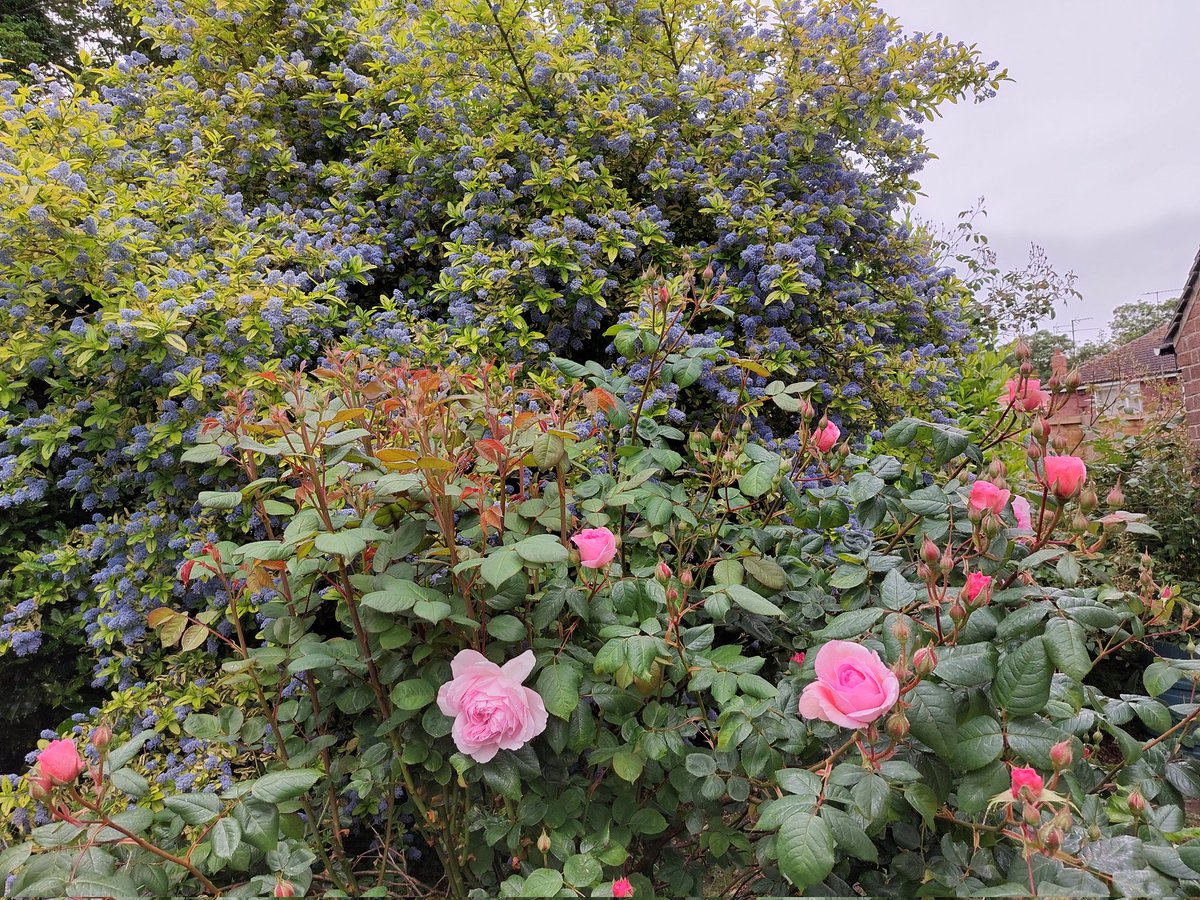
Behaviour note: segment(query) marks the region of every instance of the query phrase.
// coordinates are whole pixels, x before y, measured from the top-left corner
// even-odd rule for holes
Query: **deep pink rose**
[[[1031,507],[1027,499],[1021,496],[1015,496],[1012,501],[1013,510],[1018,528],[1025,531],[1032,531]]]
[[[1041,795],[1044,787],[1043,779],[1034,769],[1025,767],[1014,767],[1011,776],[1011,791],[1014,799],[1020,798],[1022,789],[1028,789],[1027,799],[1037,800]]]
[[[962,593],[967,602],[975,606],[984,606],[990,601],[992,581],[992,577],[978,572],[971,572],[967,576]]]
[[[1059,500],[1067,500],[1079,494],[1087,477],[1087,469],[1082,459],[1068,455],[1046,456],[1044,460],[1045,483]]]
[[[615,898],[632,898],[634,894],[633,888],[630,882],[627,878],[623,877],[614,881],[612,885],[612,896]]]
[[[813,432],[812,438],[814,445],[821,453],[829,452],[836,445],[841,433],[839,427],[832,423],[827,421]]]
[[[1010,379],[1006,384],[1008,395],[1008,405],[1016,409],[1028,412],[1032,412],[1048,404],[1051,398],[1049,393],[1041,388],[1040,379],[1027,379],[1023,382],[1019,379]]]
[[[616,555],[616,542],[615,535],[606,527],[582,530],[570,539],[578,549],[580,556],[580,564],[586,568],[599,569],[608,565]]]
[[[806,686],[799,701],[799,713],[806,718],[828,721],[847,728],[860,728],[876,720],[895,704],[899,693],[898,678],[883,662],[877,653],[854,642],[835,640],[825,644],[818,650],[815,660],[816,681]]]
[[[70,739],[60,739],[51,742],[37,757],[37,764],[40,775],[39,781],[47,777],[55,785],[66,785],[75,781],[85,768],[85,764],[80,756],[75,742]]]
[[[1003,511],[1010,496],[1010,491],[1001,489],[987,480],[979,479],[972,484],[968,502],[969,509],[979,514],[989,510],[999,516]]]
[[[437,703],[443,714],[454,718],[452,735],[458,750],[484,764],[493,759],[500,749],[517,750],[545,730],[548,716],[542,699],[535,691],[521,685],[536,664],[532,650],[528,650],[500,667],[473,649],[464,649],[457,654],[451,664],[453,678],[439,689]]]

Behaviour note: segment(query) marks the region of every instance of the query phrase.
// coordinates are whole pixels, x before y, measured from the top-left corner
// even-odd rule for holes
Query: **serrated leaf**
[[[747,587],[737,584],[729,584],[722,587],[722,591],[737,605],[748,612],[758,615],[780,617],[784,615],[783,611],[773,603]]]
[[[981,715],[969,720],[958,727],[954,747],[954,760],[956,767],[964,771],[972,771],[983,767],[999,758],[1003,751],[1004,744],[999,723],[989,716]]]
[[[559,663],[545,667],[539,675],[536,685],[537,692],[542,697],[545,707],[550,714],[568,721],[580,702],[581,673],[572,665]]]
[[[813,632],[813,638],[822,641],[860,637],[866,634],[879,620],[886,610],[877,609],[863,609],[840,613],[827,625],[823,628]]]
[[[796,813],[787,818],[780,826],[775,843],[780,872],[801,892],[822,882],[832,871],[835,861],[834,851],[835,845],[832,833],[828,825],[817,816],[807,813]]]
[[[309,769],[297,769],[269,773],[254,781],[251,787],[252,796],[267,803],[277,804],[299,797],[314,785],[323,775],[320,771]]]
[[[787,584],[787,572],[773,559],[748,555],[741,560],[744,570],[765,587],[772,590],[783,590]]]
[[[513,577],[522,571],[524,567],[524,563],[520,556],[510,547],[494,549],[486,556],[480,568],[481,573],[488,584],[496,588],[501,587],[508,579]]]
[[[1050,688],[1053,671],[1041,636],[1036,636],[1006,655],[1001,661],[992,688],[993,697],[997,704],[1013,716],[1033,715],[1043,710],[1049,698]]]
[[[526,563],[540,565],[564,562],[568,559],[568,551],[557,538],[549,534],[538,534],[524,539],[511,546],[513,551]]]
[[[760,497],[768,492],[780,470],[781,460],[777,457],[770,460],[755,463],[739,477],[739,488],[745,496],[752,499]]]
[[[214,855],[221,860],[230,860],[239,848],[242,840],[242,831],[237,821],[229,816],[216,821],[210,834],[211,841]]]
[[[1047,622],[1044,634],[1046,649],[1057,670],[1081,682],[1091,670],[1092,662],[1086,643],[1086,631],[1077,621],[1060,617],[1053,617]]]

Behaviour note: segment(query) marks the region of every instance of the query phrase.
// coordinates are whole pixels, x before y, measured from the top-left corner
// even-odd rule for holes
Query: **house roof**
[[[1087,362],[1078,368],[1082,385],[1129,380],[1136,378],[1158,378],[1177,374],[1179,370],[1174,352],[1161,352],[1171,325],[1163,325],[1148,333]]]
[[[1200,279],[1200,252],[1198,252],[1191,267],[1177,307],[1164,336],[1158,352],[1162,354],[1173,353],[1176,340],[1180,329],[1187,316],[1188,310]]]

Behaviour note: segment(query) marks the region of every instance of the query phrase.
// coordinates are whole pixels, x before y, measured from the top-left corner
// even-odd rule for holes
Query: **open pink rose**
[[[877,653],[853,642],[834,640],[825,644],[818,650],[815,660],[816,681],[806,686],[799,701],[799,713],[806,718],[828,721],[846,728],[860,728],[876,720],[895,704],[899,693],[898,678],[883,662]]]
[[[615,535],[606,527],[582,530],[570,539],[578,549],[580,556],[580,564],[586,568],[599,569],[608,565],[616,555],[616,542]]]
[[[977,513],[990,511],[999,516],[1003,511],[1010,496],[1010,491],[1001,489],[991,482],[979,478],[972,485],[968,501],[969,509]]]
[[[1043,780],[1036,770],[1026,767],[1014,767],[1011,776],[1011,791],[1014,799],[1021,798],[1022,790],[1026,788],[1028,792],[1025,799],[1036,800],[1041,796],[1044,786]]]
[[[1031,507],[1029,502],[1023,496],[1015,496],[1012,501],[1013,510],[1018,528],[1025,531],[1032,531]]]
[[[1087,470],[1084,461],[1074,455],[1046,456],[1044,460],[1045,483],[1059,500],[1067,500],[1079,494],[1087,477]]]
[[[37,763],[39,774],[38,782],[42,784],[47,777],[53,785],[66,785],[75,781],[85,768],[85,764],[80,756],[75,741],[68,739],[60,739],[51,742],[38,756]]]
[[[1027,412],[1032,412],[1048,404],[1051,398],[1049,393],[1041,388],[1040,380],[1036,379],[1010,379],[1006,384],[1008,395],[1008,405],[1015,409]]]
[[[451,661],[453,679],[439,688],[437,703],[443,714],[454,718],[452,736],[458,750],[484,764],[494,758],[500,749],[517,750],[545,730],[548,717],[543,701],[536,692],[521,685],[536,664],[532,650],[528,650],[500,667],[473,649],[463,649]]]

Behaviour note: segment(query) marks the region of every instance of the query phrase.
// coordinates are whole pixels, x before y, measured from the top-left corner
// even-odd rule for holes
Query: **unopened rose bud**
[[[1055,828],[1050,830],[1045,837],[1045,846],[1048,851],[1052,853],[1056,852],[1061,848],[1063,840],[1063,834],[1059,829]]]
[[[724,434],[718,425],[712,432],[711,437],[714,444],[720,444],[724,439]]]
[[[918,649],[913,656],[913,662],[914,670],[918,676],[925,677],[931,674],[937,666],[937,657],[935,651],[930,647],[926,646]]]
[[[113,735],[111,728],[106,725],[100,725],[93,730],[90,736],[90,740],[93,746],[98,750],[103,750],[111,743]]]
[[[1022,339],[1017,342],[1014,352],[1017,359],[1023,361],[1027,361],[1031,358],[1032,352],[1029,344]]]
[[[807,421],[811,419],[815,414],[815,410],[810,401],[806,398],[801,401],[799,412],[802,418]]]
[[[48,779],[36,773],[30,775],[28,779],[29,787],[29,793],[32,799],[39,801],[46,799],[50,794],[52,787]]]
[[[1070,766],[1073,760],[1073,754],[1070,740],[1063,740],[1053,745],[1050,751],[1050,758],[1056,770],[1061,770]]]
[[[1033,375],[1034,369],[1030,362],[1026,361],[1020,367],[1020,373],[1025,376]]]
[[[551,847],[551,839],[547,832],[543,830],[538,838],[536,846],[542,854],[547,854]]]
[[[920,562],[917,567],[917,577],[924,583],[931,583],[934,579],[934,573],[930,566],[923,562]]]
[[[891,631],[896,640],[902,643],[906,642],[911,635],[911,629],[906,619],[901,616],[896,616],[891,625]]]
[[[1079,497],[1079,503],[1082,510],[1086,513],[1090,513],[1099,507],[1099,502],[1095,489],[1089,486],[1082,491]]]
[[[1089,839],[1093,841],[1097,841],[1101,839],[1102,835],[1102,832],[1098,825],[1093,824],[1089,827],[1088,832]]]
[[[1131,811],[1136,815],[1140,815],[1145,812],[1147,804],[1145,799],[1139,790],[1135,789],[1130,793],[1128,800],[1128,804]]]
[[[948,547],[940,559],[940,568],[941,574],[946,575],[953,571],[955,564],[954,558]]]
[[[910,729],[910,724],[904,713],[900,712],[896,712],[889,717],[885,726],[886,733],[894,740],[898,741],[903,739],[908,736]]]
[[[932,566],[937,564],[941,556],[941,552],[933,541],[927,536],[925,536],[921,546],[921,557],[928,565]]]
[[[1077,369],[1071,371],[1067,376],[1065,383],[1066,388],[1069,392],[1073,392],[1077,390],[1081,383],[1081,375]]]
[[[1066,451],[1069,445],[1069,440],[1067,436],[1064,432],[1058,432],[1053,435],[1051,443],[1052,447],[1057,451],[1062,452]]]
[[[1043,417],[1039,416],[1034,419],[1030,429],[1030,434],[1039,444],[1044,442],[1049,432],[1049,426],[1047,421]]]
[[[658,581],[664,585],[670,581],[673,573],[670,567],[665,562],[661,562],[656,566],[655,577]]]
[[[1090,521],[1086,515],[1082,512],[1078,512],[1073,516],[1071,526],[1073,531],[1080,534],[1085,533],[1090,529]]]
[[[677,601],[679,597],[678,591],[673,587],[669,587],[666,591],[666,599],[671,602]]]
[[[1043,452],[1042,447],[1037,443],[1031,441],[1026,447],[1026,455],[1029,460],[1036,462],[1043,457]]]
[[[289,880],[278,879],[274,887],[273,896],[277,898],[286,898],[296,896],[296,890],[294,886]]]
[[[951,606],[949,610],[949,614],[952,621],[957,625],[961,625],[965,620],[967,616],[967,610],[960,602],[956,601]]]
[[[1023,813],[1024,820],[1027,824],[1035,826],[1040,823],[1041,815],[1036,803],[1026,802],[1024,806]]]
[[[1108,493],[1106,497],[1106,503],[1113,508],[1119,508],[1123,506],[1125,502],[1125,496],[1121,489],[1119,480]]]
[[[714,269],[711,263],[709,263],[702,272],[702,278],[707,282],[711,281],[714,276]]]
[[[679,580],[682,585],[686,588],[690,588],[694,582],[694,578],[692,572],[686,569],[680,573]]]

